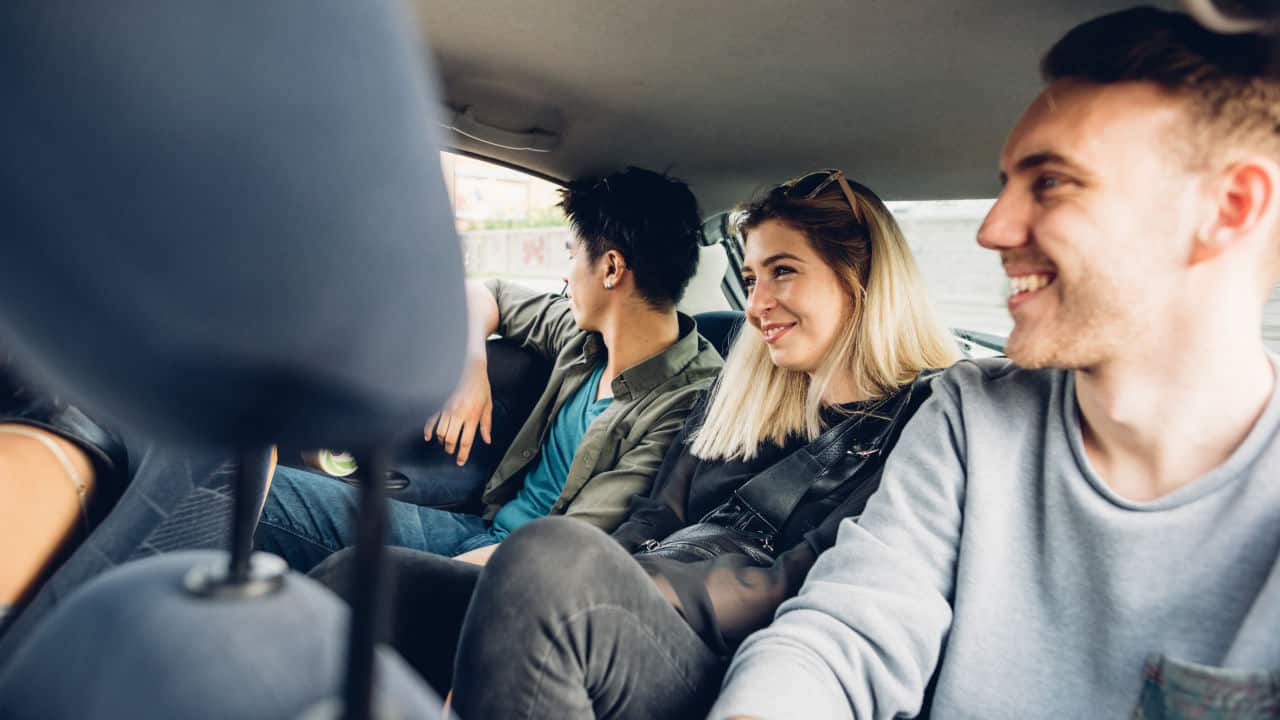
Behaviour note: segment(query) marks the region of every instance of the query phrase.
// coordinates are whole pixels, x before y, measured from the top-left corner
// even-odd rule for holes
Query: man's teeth
[[[1033,274],[1031,275],[1022,275],[1009,278],[1010,286],[1013,295],[1034,291],[1044,287],[1052,282],[1052,275],[1044,274]]]

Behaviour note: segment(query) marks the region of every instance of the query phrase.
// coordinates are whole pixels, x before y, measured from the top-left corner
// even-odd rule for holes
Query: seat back
[[[744,314],[740,311],[727,310],[723,311],[712,311],[700,313],[694,316],[699,333],[714,345],[722,357],[727,357],[733,341],[744,320]]]
[[[440,167],[430,56],[409,30],[417,25],[399,0],[316,0],[295,4],[190,0],[86,6],[73,0],[11,0],[0,13],[0,85],[6,91],[6,111],[0,114],[0,234],[22,242],[0,242],[0,336],[23,367],[92,415],[171,446],[212,449],[228,457],[252,455],[273,442],[371,449],[434,412],[457,384],[465,345],[462,259]],[[196,560],[227,568],[224,554],[164,555],[124,564],[84,584],[38,623],[0,670],[0,716],[7,718],[299,716],[319,698],[339,696],[342,666],[354,668],[348,696],[364,705],[373,655],[373,612],[336,613],[334,599],[296,576],[262,573],[219,585]],[[166,509],[112,535],[104,522],[85,554],[112,544],[117,557],[174,547],[157,533],[167,520],[198,512],[179,467],[121,500],[113,516],[146,516],[153,492],[171,493]],[[379,675],[379,689],[420,717],[440,706],[408,673]],[[253,477],[238,482],[236,521],[251,529]],[[360,583],[367,607],[376,608],[377,559],[361,564],[375,576]],[[329,608],[298,624],[295,611],[322,596]]]
[[[4,667],[34,628],[78,588],[100,574],[126,562],[166,552],[201,549],[226,550],[230,549],[234,484],[238,473],[235,461],[224,453],[150,447],[141,452],[131,481],[113,508],[43,584],[0,634],[0,668]]]
[[[6,112],[0,114],[0,196],[0,235],[24,242],[0,242],[0,333],[25,371],[94,417],[152,438],[231,447],[287,442],[318,447],[372,445],[421,421],[450,394],[462,369],[465,329],[462,258],[440,167],[434,94],[406,7],[392,0],[310,2],[303,11],[273,3],[213,3],[183,0],[87,10],[71,0],[12,0],[0,16],[0,87],[6,88]]]

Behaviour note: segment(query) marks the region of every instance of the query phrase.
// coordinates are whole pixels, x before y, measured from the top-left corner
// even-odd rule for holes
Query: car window
[[[941,321],[949,327],[1003,337],[1013,328],[1007,309],[1008,284],[996,253],[978,246],[976,240],[978,227],[993,204],[993,199],[934,201],[890,201],[886,203],[898,221],[924,275],[931,299],[938,311]]]
[[[442,164],[464,250],[467,277],[510,279],[542,291],[559,292],[569,261],[563,245],[571,236],[565,217],[557,206],[559,184],[512,168],[463,155],[444,152]],[[923,200],[887,201],[916,257],[942,321],[982,344],[988,341],[1001,342],[1013,327],[1006,307],[1008,287],[996,253],[980,248],[976,242],[977,228],[995,200],[989,199],[931,201]],[[740,309],[745,300],[740,288],[733,247],[740,247],[740,239],[733,237],[727,245],[716,243],[703,249],[698,273],[692,282],[680,309],[691,313],[734,307]],[[1276,286],[1264,310],[1262,333],[1267,346],[1273,352],[1280,353],[1280,285]],[[718,214],[707,221],[708,236],[714,241],[728,214]]]
[[[976,242],[977,229],[993,203],[993,199],[935,201],[891,201],[886,203],[898,221],[925,278],[929,293],[943,323],[954,330],[966,356],[979,357],[997,354],[1012,327],[1007,309],[1008,285],[996,254],[978,246]],[[732,212],[719,215],[716,223],[708,222],[704,229],[709,235],[724,234],[735,279],[740,274],[742,240],[732,228]],[[738,307],[745,305],[745,294],[737,280]]]
[[[558,293],[564,286],[564,277],[570,267],[565,245],[573,236],[566,219],[559,207],[559,184],[516,169],[461,154],[441,152],[442,166],[455,217],[456,226],[464,246],[464,261],[468,277],[508,279],[541,291]],[[723,282],[729,263],[724,247],[702,247],[697,273],[688,286],[679,308],[689,314],[730,308]]]
[[[943,322],[952,328],[967,331],[980,341],[987,335],[1005,338],[1014,325],[1007,309],[1008,285],[998,259],[998,254],[977,246],[976,232],[994,199],[938,201],[891,201],[886,203],[899,222],[925,276],[930,293]],[[1264,309],[1262,333],[1265,343],[1272,352],[1280,353],[1280,284],[1273,291]]]
[[[528,173],[468,156],[441,152],[442,167],[454,212],[456,225],[464,247],[464,261],[468,277],[509,279],[542,291],[557,292],[563,287],[570,260],[564,244],[572,237],[565,216],[557,206],[559,185]]]

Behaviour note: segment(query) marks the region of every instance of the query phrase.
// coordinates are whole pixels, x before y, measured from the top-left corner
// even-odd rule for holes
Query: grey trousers
[[[556,517],[533,521],[504,540],[483,571],[444,557],[395,548],[389,558],[397,577],[396,606],[392,620],[392,644],[442,694],[452,686],[454,710],[463,718],[617,718],[704,718],[719,690],[727,662],[698,637],[634,559],[610,536],[580,521]],[[312,576],[339,589],[349,570],[350,554],[343,551],[316,568]]]

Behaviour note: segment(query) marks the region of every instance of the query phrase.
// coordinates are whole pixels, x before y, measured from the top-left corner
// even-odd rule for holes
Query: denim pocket
[[[1143,685],[1139,702],[1132,715],[1133,720],[1274,720],[1280,717],[1280,670],[1267,672],[1226,669],[1183,662],[1160,656],[1151,656],[1146,662],[1143,673]]]

